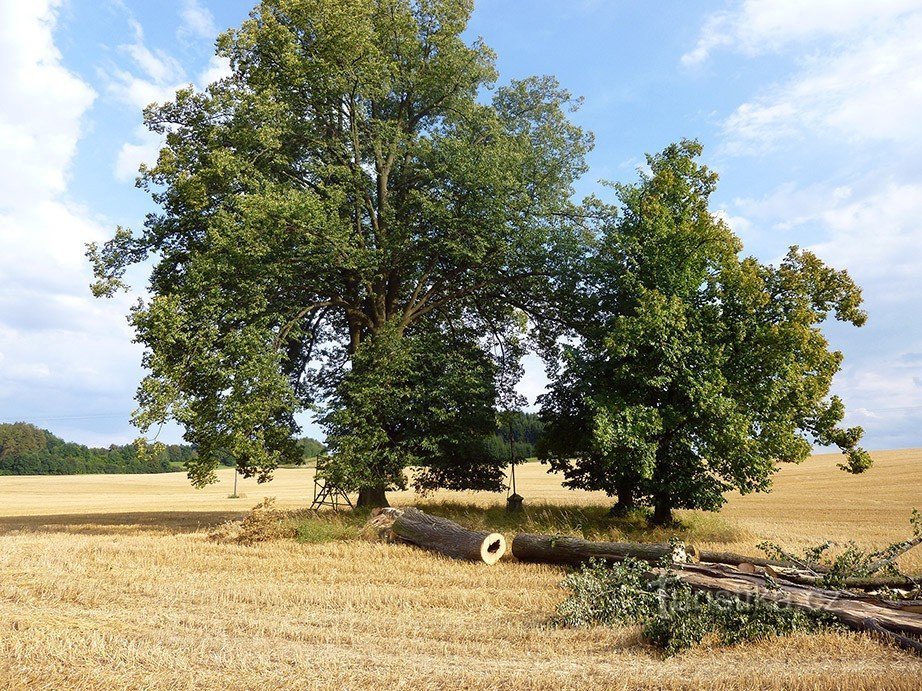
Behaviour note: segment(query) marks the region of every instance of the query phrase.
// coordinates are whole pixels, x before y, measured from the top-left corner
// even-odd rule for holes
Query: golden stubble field
[[[729,648],[705,647],[669,659],[641,644],[635,629],[560,630],[546,624],[564,593],[557,587],[562,570],[504,560],[494,567],[451,561],[405,546],[358,541],[303,545],[287,539],[246,548],[207,540],[209,527],[241,514],[269,495],[282,507],[303,508],[312,498],[312,470],[281,470],[269,486],[241,479],[237,499],[229,499],[233,475],[225,471],[218,485],[194,491],[183,475],[0,478],[0,689],[75,689],[473,688],[581,689],[688,688],[919,689],[922,685],[922,660],[855,634],[800,636]],[[754,544],[765,537],[795,548],[829,538],[876,546],[907,536],[910,508],[922,505],[922,450],[875,453],[876,466],[864,476],[852,477],[834,469],[837,456],[819,456],[781,471],[773,494],[732,498],[722,515],[733,537],[720,547],[755,554]],[[544,502],[609,503],[603,495],[567,491],[538,464],[519,468],[519,489],[530,506]],[[503,500],[493,495],[441,493],[436,497],[485,505]],[[922,573],[922,547],[905,560],[906,567]],[[411,493],[390,495],[394,505],[414,503]]]

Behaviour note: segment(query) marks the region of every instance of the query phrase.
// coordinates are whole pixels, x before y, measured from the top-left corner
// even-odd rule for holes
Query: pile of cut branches
[[[922,542],[922,515],[913,510],[911,521],[913,537],[878,551],[866,551],[851,543],[831,557],[832,543],[825,543],[796,556],[769,542],[759,545],[770,558],[762,559],[727,553],[701,551],[678,542],[665,545],[589,542],[575,538],[520,534],[512,541],[512,554],[521,561],[564,564],[580,567],[561,583],[573,593],[558,610],[558,622],[565,625],[640,623],[647,639],[672,653],[699,642],[706,634],[716,634],[722,641],[729,642],[834,626],[871,632],[906,649],[922,654],[922,579],[901,573],[896,559]]]

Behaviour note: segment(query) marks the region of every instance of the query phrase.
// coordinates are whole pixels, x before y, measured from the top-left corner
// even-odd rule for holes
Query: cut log
[[[913,602],[903,606],[877,598],[817,587],[815,574],[809,575],[813,582],[805,584],[788,581],[788,575],[761,560],[741,559],[738,566],[722,563],[684,563],[675,558],[672,573],[695,590],[722,596],[730,595],[743,600],[758,598],[798,609],[826,612],[850,629],[873,632],[906,649],[920,652],[920,643],[915,638],[922,636],[922,616]],[[575,566],[594,558],[617,562],[629,557],[653,563],[658,562],[673,549],[673,545],[591,542],[574,538],[527,534],[517,534],[512,543],[513,556],[522,561]],[[661,567],[652,567],[646,576],[652,579],[665,572]],[[774,582],[770,588],[765,576],[772,576]],[[690,549],[691,554],[697,556],[696,550]]]
[[[518,561],[568,565],[577,566],[593,558],[608,561],[622,561],[626,558],[632,558],[656,564],[666,557],[677,563],[695,562],[698,560],[698,551],[691,545],[675,545],[667,543],[652,543],[592,542],[573,537],[551,536],[532,534],[516,534],[512,544],[512,553]]]
[[[915,581],[901,576],[872,576],[870,577],[853,577],[845,578],[842,582],[842,586],[847,589],[873,591],[886,588],[895,589],[912,589],[916,587]],[[822,581],[822,577],[800,572],[789,572],[781,568],[774,569],[769,566],[769,575],[775,578],[779,578],[789,582],[804,585],[819,585]]]
[[[506,552],[506,542],[503,534],[469,530],[447,519],[427,514],[415,508],[409,508],[387,508],[376,510],[371,522],[374,527],[387,530],[397,539],[457,559],[472,561],[481,561],[489,565],[496,563]]]
[[[718,563],[736,565],[747,563],[757,566],[767,567],[788,567],[801,568],[801,565],[797,563],[748,556],[725,552],[703,550],[699,552],[699,561],[709,563]],[[808,566],[811,571],[822,574],[827,573],[829,569],[823,565],[815,564],[809,564]]]
[[[708,564],[677,565],[675,575],[696,590],[723,594],[728,593],[743,599],[757,597],[783,605],[805,610],[825,611],[850,628],[863,631],[868,629],[868,620],[873,621],[880,627],[892,633],[922,637],[922,615],[888,606],[885,601],[866,598],[857,599],[836,591],[780,581],[772,588],[767,587],[762,576],[742,573],[732,566]]]

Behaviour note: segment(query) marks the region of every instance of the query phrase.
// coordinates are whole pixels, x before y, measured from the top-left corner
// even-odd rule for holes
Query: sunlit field
[[[211,527],[242,514],[269,495],[283,508],[304,509],[313,497],[313,471],[282,469],[268,485],[240,478],[234,500],[232,472],[222,471],[219,484],[195,491],[182,473],[144,476],[0,477],[0,688],[224,688],[626,688],[918,688],[922,679],[922,660],[857,634],[798,636],[729,648],[706,646],[669,659],[641,642],[635,629],[563,630],[547,625],[564,593],[557,587],[564,571],[554,567],[522,564],[508,558],[493,567],[452,561],[409,547],[356,539],[309,544],[285,539],[249,547],[209,541]],[[781,471],[772,494],[732,498],[719,517],[681,511],[686,537],[700,545],[758,554],[754,544],[766,538],[794,548],[831,539],[877,547],[908,536],[911,507],[922,507],[922,450],[877,453],[875,467],[857,478],[834,469],[838,456],[819,456]],[[611,500],[601,494],[567,491],[539,463],[518,468],[518,487],[534,517],[564,510],[565,505],[608,506]],[[486,507],[503,503],[503,496],[446,492],[424,499],[429,508],[452,502]],[[922,573],[922,546],[903,558],[906,569]],[[392,505],[405,505],[421,501],[410,492],[389,495]]]

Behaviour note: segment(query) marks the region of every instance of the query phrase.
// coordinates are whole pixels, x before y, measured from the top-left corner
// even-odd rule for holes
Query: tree
[[[230,60],[233,74],[202,93],[182,89],[173,102],[145,109],[146,126],[167,138],[156,165],[142,171],[139,183],[160,206],[139,235],[120,228],[106,246],[88,249],[96,272],[95,294],[110,295],[122,286],[127,268],[153,258],[149,298],[130,315],[150,373],[139,386],[137,424],[143,429],[174,417],[200,452],[189,476],[199,486],[214,479],[215,458],[230,453],[243,474],[267,479],[278,463],[298,460],[295,413],[320,410],[342,481],[360,491],[359,504],[384,502],[384,489],[401,484],[406,463],[427,463],[431,482],[480,487],[495,483],[496,473],[475,458],[462,457],[461,432],[492,433],[482,408],[496,391],[486,334],[508,334],[519,309],[540,314],[559,260],[578,245],[570,226],[572,183],[584,170],[591,137],[568,121],[566,112],[575,102],[551,77],[530,78],[495,89],[494,54],[479,40],[467,45],[461,37],[472,9],[472,0],[264,0],[241,27],[218,38],[218,53]],[[445,380],[463,362],[473,365],[463,386]],[[407,411],[433,416],[407,427]],[[433,388],[456,398],[423,401]],[[399,386],[382,373],[396,367]],[[441,434],[437,444],[420,435]]]
[[[580,285],[569,311],[587,316],[576,327],[577,342],[563,348],[562,363],[541,406],[547,427],[540,454],[565,475],[570,486],[605,491],[618,497],[617,511],[639,504],[653,505],[655,524],[671,521],[673,508],[719,509],[728,490],[766,491],[779,462],[801,462],[811,452],[810,440],[839,446],[848,457],[843,467],[857,473],[870,465],[870,458],[858,445],[861,428],[840,429],[844,408],[840,399],[828,396],[833,376],[840,368],[842,353],[831,351],[820,327],[829,314],[860,327],[865,321],[860,291],[845,271],[830,269],[811,253],[793,246],[777,268],[739,255],[743,244],[707,206],[718,176],[695,161],[702,151],[698,142],[682,141],[647,159],[650,170],[634,185],[614,185],[622,210],[591,201],[593,214],[603,219],[597,247],[580,267]]]

